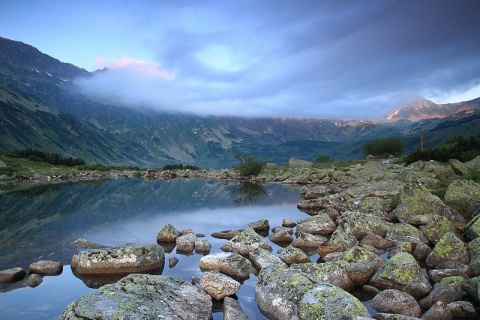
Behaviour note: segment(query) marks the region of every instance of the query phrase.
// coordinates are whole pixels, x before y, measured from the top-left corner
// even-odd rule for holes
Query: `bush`
[[[315,163],[329,163],[333,162],[333,160],[329,155],[325,154],[321,154],[317,156],[315,160]]]
[[[164,166],[163,165],[162,170],[166,171],[167,170],[183,170],[181,169],[188,170],[186,169],[195,170],[199,170],[199,167],[198,167],[194,165],[185,165],[185,166],[182,164],[168,164]]]
[[[33,161],[40,162],[44,162],[49,163],[53,165],[62,165],[71,167],[75,166],[84,165],[86,164],[84,160],[70,157],[66,158],[59,154],[53,153],[47,153],[42,151],[29,148],[30,149],[17,150],[11,151],[13,152],[8,153],[9,156],[15,158],[26,158]]]
[[[381,157],[386,155],[401,156],[403,152],[404,146],[404,142],[399,138],[395,138],[388,138],[374,139],[367,143],[363,147],[363,153],[366,155],[371,155]]]
[[[233,168],[239,171],[242,176],[257,176],[263,169],[266,165],[266,163],[258,158],[255,157],[250,155],[234,154],[234,158],[239,161],[239,165],[233,166]]]

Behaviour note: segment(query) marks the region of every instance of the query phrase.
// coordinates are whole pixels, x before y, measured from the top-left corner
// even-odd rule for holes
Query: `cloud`
[[[480,85],[480,36],[480,20],[476,15],[480,7],[479,1],[467,0],[457,3],[442,0],[396,1],[370,1],[366,4],[347,1],[324,2],[318,1],[279,2],[266,0],[261,2],[251,1],[227,2],[208,1],[202,5],[192,2],[163,5],[149,3],[148,14],[136,18],[135,35],[141,34],[147,49],[152,51],[155,62],[138,61],[126,58],[108,62],[109,71],[95,74],[92,78],[78,82],[85,92],[116,102],[168,111],[221,115],[314,117],[321,118],[358,118],[379,117],[414,94],[423,95],[428,98],[446,101],[450,98],[456,98]]]

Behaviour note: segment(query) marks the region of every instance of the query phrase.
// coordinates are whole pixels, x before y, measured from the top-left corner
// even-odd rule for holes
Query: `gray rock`
[[[433,269],[429,271],[429,278],[433,283],[437,283],[439,282],[443,279],[448,277],[457,276],[467,278],[467,276],[464,271],[463,271],[459,269]]]
[[[454,233],[448,232],[441,237],[427,258],[426,261],[427,266],[434,267],[441,263],[448,261],[454,261],[459,262],[465,264],[469,264],[470,260],[467,248],[464,242],[457,237]]]
[[[442,279],[439,283],[435,284],[432,291],[430,292],[428,296],[420,300],[419,304],[421,307],[426,309],[432,306],[435,302],[440,301],[444,302],[447,304],[456,301],[460,300],[466,293],[463,287],[463,283],[465,278],[457,276],[453,276]]]
[[[297,233],[297,237],[293,240],[292,246],[299,248],[313,248],[317,249],[328,241],[328,239],[324,237],[319,235],[315,235],[307,233],[301,232],[303,233]]]
[[[310,167],[314,164],[313,163],[308,161],[299,159],[292,157],[291,157],[288,162],[288,166],[290,167],[297,168],[301,168]]]
[[[222,230],[224,231],[215,232],[211,234],[212,237],[220,239],[224,239],[229,240],[233,238],[241,232],[243,230]]]
[[[370,216],[364,213],[358,212],[347,211],[342,214],[337,220],[338,225],[344,230],[344,232],[353,236],[359,240],[363,239],[367,234],[372,233],[380,236],[385,237],[388,231],[393,225],[392,223]]]
[[[168,319],[189,319],[193,320],[202,319],[209,320],[212,315],[212,304],[211,297],[193,285],[181,280],[166,276],[132,274],[113,284],[108,284],[93,292],[83,296],[71,304],[64,310],[58,319],[120,319],[155,319],[159,318]]]
[[[25,282],[25,284],[31,287],[36,287],[42,283],[43,282],[43,278],[41,275],[37,274],[31,274],[27,279]]]
[[[147,244],[145,245],[131,244],[120,246],[101,249],[91,249],[79,252],[72,257],[71,264],[72,271],[76,274],[81,275],[126,275],[132,273],[157,273],[162,272],[165,260],[165,256],[163,248],[156,244]]]
[[[370,197],[372,196],[360,199],[356,198],[348,199],[347,202],[348,210],[352,211],[356,211],[364,213],[374,218],[383,220],[391,222],[396,218],[391,212],[393,210],[392,203],[393,203],[392,199],[380,197]]]
[[[404,252],[399,252],[385,263],[372,277],[369,283],[370,284],[380,289],[397,289],[411,295],[417,299],[422,297],[429,293],[432,288],[426,276],[422,272],[420,267],[412,255]]]
[[[109,246],[102,245],[97,243],[91,242],[85,239],[81,238],[79,239],[78,239],[69,244],[67,247],[71,249],[92,249],[105,248]]]
[[[269,231],[270,227],[269,222],[267,219],[261,219],[254,222],[249,223],[248,226],[254,230],[257,231]]]
[[[181,233],[177,230],[176,230],[174,226],[170,224],[167,224],[158,232],[157,237],[157,242],[175,242],[176,238],[181,235],[179,234]]]
[[[394,242],[390,240],[384,238],[378,235],[370,233],[368,233],[360,242],[361,247],[362,246],[370,246],[379,249],[385,249],[390,248],[394,246]],[[387,233],[388,235],[388,230]]]
[[[288,231],[282,230],[277,232],[276,232],[269,235],[269,240],[273,242],[278,242],[289,243],[293,241],[293,237]]]
[[[248,317],[243,310],[240,304],[237,300],[234,299],[229,297],[225,297],[224,299],[223,306],[223,320],[248,320]]]
[[[265,249],[259,248],[258,248],[253,251],[249,253],[249,257],[256,269],[260,270],[269,265],[273,264],[282,266],[287,267],[287,264],[283,261],[277,256],[271,252]]]
[[[473,218],[473,220],[472,218],[465,228],[465,234],[467,238],[472,239],[472,240],[477,238],[480,237],[480,215],[478,215]]]
[[[204,273],[202,279],[200,280],[200,284],[203,289],[216,300],[220,300],[225,297],[230,296],[234,294],[238,291],[240,287],[240,283],[237,281],[217,271],[208,271]]]
[[[288,227],[292,228],[296,226],[296,223],[293,221],[289,219],[283,219],[282,222],[282,226],[284,227]]]
[[[272,227],[272,232],[275,233],[281,232],[284,231],[291,235],[293,235],[293,229],[291,227],[277,226],[273,228]]]
[[[454,301],[456,302],[449,303],[447,306],[448,308],[451,312],[453,317],[458,318],[478,318],[478,314],[475,309],[474,305],[470,302],[466,301]]]
[[[312,261],[309,258],[305,253],[305,252],[298,248],[296,248],[292,246],[288,246],[280,251],[280,259],[282,260],[289,265],[292,264],[303,263],[307,263]]]
[[[354,287],[354,283],[349,277],[347,271],[348,263],[337,262],[336,261],[332,262],[327,262],[318,264],[314,263],[308,263],[292,265],[291,268],[300,270],[305,273],[308,278],[317,283],[324,282],[329,284],[334,285],[347,291],[351,291]]]
[[[377,269],[375,265],[371,263],[349,263],[346,268],[347,274],[350,279],[354,282],[355,286],[359,286],[364,284],[368,282],[371,277],[376,270]]]
[[[419,243],[421,244],[417,244],[414,250],[413,255],[417,261],[424,261],[431,252],[432,250],[429,246],[423,243]]]
[[[62,273],[63,271],[63,263],[47,260],[40,260],[31,264],[30,263],[29,269],[30,273],[33,273],[43,275],[58,275]]]
[[[409,224],[402,223],[398,223],[393,225],[391,229],[387,233],[385,239],[397,242],[411,242],[416,244],[420,243],[429,244],[429,241],[420,230]]]
[[[195,249],[195,242],[197,241],[197,237],[192,233],[189,233],[181,235],[175,239],[178,253],[189,254],[193,253]]]
[[[331,188],[325,185],[318,185],[314,186],[310,186],[302,188],[302,190],[300,194],[301,195],[303,199],[312,199],[321,197],[327,195],[331,194],[332,192]]]
[[[449,162],[450,165],[455,174],[460,175],[465,175],[469,173],[470,173],[470,171],[463,163],[458,160],[454,159],[450,159]]]
[[[322,258],[331,253],[336,252],[342,252],[350,248],[359,244],[359,241],[352,235],[345,233],[342,228],[337,228],[332,234],[329,239],[327,243],[317,249],[317,251]]]
[[[476,171],[476,172],[480,171],[480,155],[477,156],[477,157],[469,161],[464,163],[465,166],[469,169],[474,172]]]
[[[445,201],[455,203],[461,204],[469,213],[473,213],[477,209],[480,207],[480,185],[476,183],[472,180],[453,180],[448,187],[445,193]]]
[[[432,306],[428,311],[423,314],[422,319],[427,320],[436,320],[440,319],[445,320],[449,320],[453,318],[452,314],[448,307],[446,303],[441,301],[439,301],[432,305]]]
[[[317,235],[327,235],[332,233],[336,228],[336,226],[332,219],[331,219],[327,214],[323,213],[309,218],[297,221],[296,232],[297,235],[303,233],[307,233]]]
[[[257,233],[251,228],[247,228],[241,232],[236,236],[220,247],[223,251],[233,251],[238,253],[246,257],[249,253],[257,248],[261,248],[266,249],[271,251],[272,249],[268,243]]]
[[[370,264],[375,267],[375,271],[384,265],[384,262],[382,258],[376,254],[369,251],[361,247],[355,246],[344,252],[338,259],[340,261],[344,261],[350,263],[359,263]]]
[[[435,245],[445,233],[451,232],[455,234],[459,238],[461,239],[461,234],[457,228],[446,218],[438,215],[433,215],[432,219],[429,223],[425,225],[420,227],[420,229],[433,245]]]
[[[208,240],[204,239],[199,240],[195,241],[195,252],[198,253],[209,253],[211,250],[211,245]]]
[[[421,309],[414,297],[404,292],[394,289],[388,289],[381,292],[374,297],[370,303],[371,306],[379,312],[384,313],[388,313],[405,315],[415,317],[420,317],[422,313]]]
[[[0,271],[0,283],[16,282],[17,281],[21,280],[25,277],[26,273],[24,269],[20,267],[15,267],[17,268],[13,268],[5,270]]]
[[[255,269],[250,261],[244,257],[237,253],[233,252],[227,252],[223,253],[218,253],[205,256],[201,258],[199,263],[201,271],[208,271],[215,270],[219,271],[236,279],[248,279],[250,274],[255,272]]]
[[[480,252],[477,253],[477,254],[471,257],[471,260],[469,266],[474,276],[479,276],[480,274]]]

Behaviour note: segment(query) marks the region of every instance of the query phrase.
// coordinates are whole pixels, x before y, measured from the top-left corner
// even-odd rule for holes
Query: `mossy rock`
[[[238,253],[244,256],[246,256],[252,251],[258,248],[262,248],[267,250],[272,251],[271,246],[256,232],[251,228],[247,228],[238,234],[233,238],[223,245],[221,247],[222,250],[227,251],[233,251]]]
[[[448,303],[461,300],[466,293],[463,284],[466,278],[459,276],[452,276],[444,278],[439,282],[435,284],[432,290],[427,297],[424,298],[419,301],[419,304],[422,308],[427,309],[431,307],[435,303],[439,301],[449,304]]]
[[[425,262],[430,267],[434,267],[441,263],[448,261],[454,261],[459,262],[463,264],[468,264],[470,260],[468,251],[466,246],[464,242],[457,237],[454,233],[448,232],[442,236],[435,246],[432,251],[428,256]]]
[[[421,243],[427,244],[430,242],[421,231],[415,227],[409,224],[401,223],[393,225],[387,233],[385,239],[394,241],[399,242],[411,242],[416,244]]]
[[[354,246],[343,253],[338,259],[338,261],[343,261],[349,263],[366,263],[375,265],[375,271],[382,266],[384,262],[382,258],[376,254],[370,251],[358,246]]]
[[[348,276],[347,271],[348,263],[340,261],[334,262],[327,262],[318,264],[316,263],[309,263],[293,265],[291,268],[300,270],[306,274],[308,278],[317,283],[323,282],[331,284],[348,291],[354,289],[354,283]]]
[[[420,229],[423,233],[434,246],[445,233],[452,232],[460,238],[461,234],[457,228],[446,218],[438,215],[434,215],[432,219],[429,223],[425,225],[420,227]]]
[[[458,204],[465,208],[467,212],[472,213],[480,207],[480,185],[476,183],[472,180],[454,180],[448,187],[445,193],[445,201],[449,203],[453,203]]]
[[[346,211],[337,220],[338,225],[347,233],[353,236],[359,240],[363,238],[369,233],[376,234],[384,238],[387,232],[393,225],[392,223],[372,217],[366,214],[359,212]]]
[[[477,215],[469,222],[465,228],[465,235],[470,239],[475,239],[479,237],[480,237],[480,215]]]

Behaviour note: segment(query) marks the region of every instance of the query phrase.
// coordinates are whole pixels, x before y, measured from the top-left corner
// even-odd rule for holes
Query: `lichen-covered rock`
[[[467,277],[466,273],[462,270],[457,268],[458,269],[433,269],[429,271],[429,278],[433,283],[437,283],[441,281],[441,280],[445,278],[454,276],[458,276],[462,277],[466,279]]]
[[[24,278],[26,274],[26,272],[23,268],[19,267],[15,267],[17,268],[13,268],[5,270],[0,271],[0,283],[16,282]]]
[[[480,170],[480,155],[479,155],[473,159],[469,161],[464,163],[464,164],[467,168],[473,172],[479,172]]]
[[[195,242],[197,241],[197,237],[192,233],[188,233],[180,236],[175,239],[178,253],[189,254],[193,253],[195,249]]]
[[[402,223],[398,223],[393,225],[391,229],[387,233],[385,239],[398,242],[411,242],[416,244],[421,243],[428,244],[429,241],[420,230],[409,224]]]
[[[271,252],[265,249],[259,248],[258,248],[253,251],[249,253],[249,258],[257,269],[260,270],[269,265],[274,264],[286,267],[288,265],[277,256]]]
[[[426,261],[427,266],[434,267],[441,263],[448,261],[456,261],[467,265],[470,261],[468,251],[464,242],[457,237],[454,233],[448,232],[441,237],[427,258]]]
[[[248,320],[248,317],[243,310],[240,304],[241,303],[234,299],[229,297],[225,297],[224,299],[223,306],[223,320]]]
[[[430,309],[428,309],[428,311],[423,314],[422,319],[427,320],[436,320],[440,319],[445,320],[449,320],[453,318],[452,314],[448,307],[446,303],[442,301],[437,301],[439,302],[434,303]]]
[[[317,185],[313,186],[303,187],[300,194],[301,195],[303,199],[312,199],[321,197],[327,195],[331,194],[332,192],[331,188],[326,185]]]
[[[402,191],[400,199],[400,204],[392,211],[400,221],[404,223],[418,225],[423,225],[428,223],[432,220],[434,213],[451,219],[454,215],[448,207],[444,204],[442,200],[428,191],[422,183],[418,181],[414,181],[405,185]]]
[[[300,270],[305,273],[308,278],[315,282],[323,282],[331,284],[341,288],[348,291],[352,290],[354,287],[354,282],[350,279],[346,270],[348,263],[336,262],[326,262],[318,264],[314,263],[308,263],[292,265],[291,268]]]
[[[450,165],[453,171],[458,175],[465,175],[469,173],[470,173],[470,169],[466,168],[468,167],[458,160],[454,159],[450,159],[449,162]]]
[[[322,246],[317,249],[317,253],[318,252],[322,258],[323,257],[333,252],[341,252],[359,244],[358,239],[351,235],[344,232],[342,228],[337,228],[332,234],[327,242]]]
[[[253,266],[249,260],[237,253],[233,252],[226,252],[224,253],[218,253],[204,256],[200,259],[199,266],[202,271],[207,271],[216,270],[228,275],[237,279],[248,279],[251,273],[256,272]]]
[[[145,245],[131,244],[120,246],[101,249],[91,249],[79,252],[72,257],[71,263],[71,267],[74,273],[80,275],[126,275],[132,273],[143,273],[152,272],[157,273],[162,271],[165,260],[165,256],[163,248],[156,244],[147,244]]]
[[[233,238],[241,232],[243,230],[222,230],[224,231],[220,231],[212,233],[211,236],[218,239],[224,239],[229,240]]]
[[[358,212],[347,211],[342,214],[337,220],[338,225],[344,230],[344,232],[353,236],[360,240],[365,237],[368,233],[372,233],[384,237],[389,229],[394,225],[389,222],[375,218],[364,213]]]
[[[384,238],[380,236],[375,234],[369,233],[360,241],[360,245],[363,246],[373,247],[377,249],[385,249],[390,248],[394,246],[394,242],[390,240]]]
[[[394,209],[392,208],[393,200],[388,198],[374,197],[366,197],[362,199],[353,198],[347,200],[347,206],[350,211],[358,211],[379,219],[391,222],[396,217],[390,212]]]
[[[448,309],[450,310],[453,317],[458,318],[469,318],[471,319],[478,318],[479,314],[476,311],[474,306],[471,302],[465,301],[456,301],[447,304]]]
[[[184,281],[167,276],[132,274],[113,284],[106,285],[91,293],[84,295],[68,306],[58,319],[79,319],[155,319],[159,318],[168,319],[190,319],[194,320],[201,319],[210,320],[212,313],[212,304],[211,297],[194,286]]]
[[[475,239],[479,237],[480,237],[480,215],[477,215],[469,222],[465,228],[465,235],[470,239]]]
[[[414,297],[404,292],[394,289],[388,289],[381,292],[374,297],[370,303],[371,306],[379,312],[405,315],[415,317],[420,317],[422,313],[421,309]]]
[[[175,242],[176,238],[181,235],[180,234],[178,230],[176,230],[174,226],[170,224],[167,224],[158,232],[157,237],[157,242]]]
[[[251,228],[247,228],[223,245],[221,247],[222,250],[231,252],[232,251],[236,252],[244,256],[246,256],[252,251],[258,248],[266,249],[271,251],[272,249],[268,243],[257,233]]]
[[[461,238],[461,234],[457,228],[446,218],[435,214],[432,219],[429,223],[425,225],[420,227],[420,229],[423,233],[434,246],[438,241],[445,233],[449,232],[453,232],[457,237]]]
[[[340,288],[323,282],[316,283],[309,278],[307,274],[297,269],[285,268],[272,265],[265,268],[260,272],[255,290],[255,296],[260,310],[268,319],[291,319],[296,317],[299,319],[339,319],[343,317],[368,317],[369,313],[359,300]]]
[[[40,260],[30,264],[29,269],[30,273],[38,274],[43,275],[58,275],[62,273],[63,271],[63,264],[60,262],[53,261],[47,260]]]
[[[477,252],[476,254],[471,257],[471,262],[470,260],[469,266],[474,276],[479,276],[480,274],[480,252]]]
[[[282,231],[275,232],[269,235],[269,240],[273,242],[288,243],[292,242],[293,241],[293,237],[289,232],[285,230],[280,230]]]
[[[419,244],[417,244],[412,254],[415,258],[416,260],[420,261],[424,261],[431,252],[432,250],[428,245],[421,243]]]
[[[36,287],[42,283],[43,282],[43,278],[41,275],[37,274],[31,274],[27,279],[25,282],[25,284],[31,287]]]
[[[269,221],[266,219],[261,219],[254,222],[248,223],[249,227],[256,231],[268,231],[270,228]]]
[[[307,233],[298,233],[296,238],[293,241],[292,246],[300,248],[314,248],[316,249],[324,244],[328,241],[328,239],[324,237],[319,235],[315,235]]]
[[[474,278],[467,279],[463,282],[463,286],[465,290],[473,301],[480,302],[480,277],[472,277]]]
[[[302,263],[306,263],[311,262],[311,261],[305,252],[298,248],[292,246],[288,246],[280,251],[280,259],[289,265],[292,264]]]
[[[315,216],[305,219],[297,221],[296,232],[297,235],[301,233],[307,233],[317,235],[327,235],[332,233],[336,228],[336,226],[332,219],[325,213],[322,213]]]
[[[234,294],[238,291],[240,287],[240,283],[237,281],[217,271],[208,271],[204,273],[202,279],[200,280],[200,284],[203,289],[216,300],[220,300],[225,297],[230,296]]]
[[[379,269],[379,268],[383,266],[384,262],[382,258],[376,254],[369,251],[361,247],[355,246],[348,250],[343,253],[338,259],[340,261],[344,261],[350,263],[360,263],[371,264],[375,267],[375,271]]]
[[[411,254],[403,252],[399,252],[385,263],[372,277],[369,283],[374,286],[380,289],[397,289],[407,293],[418,299],[424,296],[430,292],[432,288],[426,276],[422,272],[420,267],[413,256]]]
[[[447,303],[447,304],[456,301],[460,300],[466,293],[463,287],[462,283],[464,282],[465,278],[457,276],[453,276],[442,279],[440,282],[435,284],[432,290],[429,295],[419,301],[419,304],[421,307],[426,309],[431,307],[435,302],[440,301]]]
[[[375,265],[371,263],[349,263],[346,268],[346,271],[349,278],[354,282],[355,286],[360,286],[366,284],[377,269]]]
[[[480,185],[476,183],[472,180],[453,180],[448,187],[445,193],[445,201],[455,203],[461,204],[468,212],[472,213],[480,207]]]

